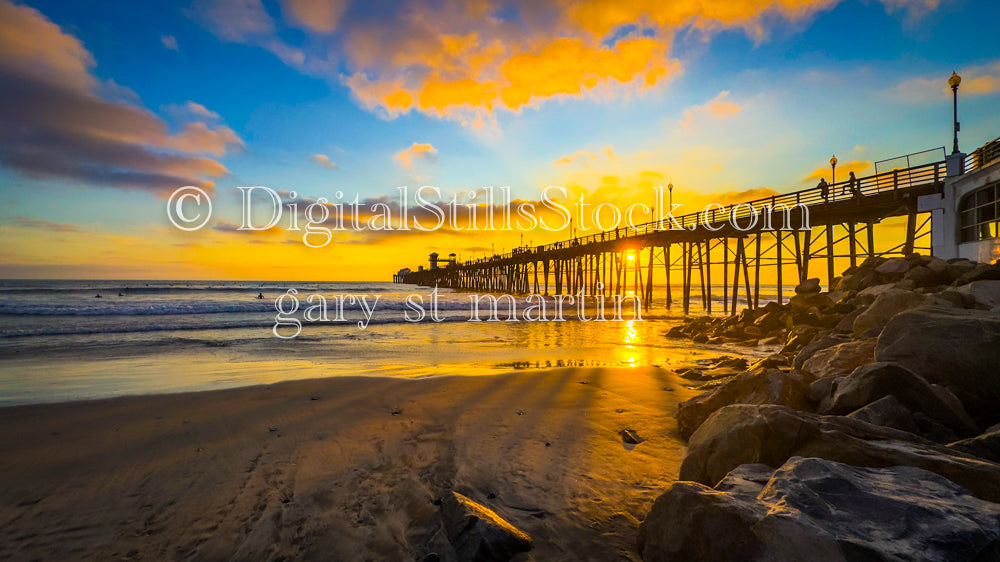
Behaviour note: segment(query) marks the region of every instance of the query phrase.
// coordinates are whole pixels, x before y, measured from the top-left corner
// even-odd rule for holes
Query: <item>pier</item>
[[[682,312],[689,313],[691,300],[700,301],[704,312],[713,313],[713,296],[721,296],[722,313],[736,314],[739,302],[753,309],[761,304],[761,272],[772,273],[769,284],[776,287],[778,301],[782,303],[796,285],[811,277],[820,277],[829,286],[841,265],[855,266],[868,257],[934,253],[935,240],[946,238],[935,226],[943,210],[936,202],[945,200],[947,182],[994,167],[1000,170],[1000,138],[984,145],[968,156],[958,153],[933,162],[886,171],[857,179],[852,194],[848,180],[829,185],[828,197],[817,187],[676,217],[673,223],[660,221],[598,233],[536,247],[521,247],[510,252],[476,260],[448,262],[447,266],[416,270],[401,270],[393,279],[397,282],[481,292],[520,294],[577,294],[583,290],[587,296],[637,294],[648,309],[656,286],[665,291],[666,308],[674,306],[673,288],[680,286]],[[900,244],[876,251],[877,232],[885,218],[905,217],[905,233]]]

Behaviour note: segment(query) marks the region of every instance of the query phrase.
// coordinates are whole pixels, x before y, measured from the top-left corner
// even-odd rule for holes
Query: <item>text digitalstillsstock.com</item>
[[[591,295],[582,290],[576,294],[545,296],[538,294],[526,294],[520,301],[512,295],[469,294],[469,322],[562,322],[567,320],[566,315],[576,313],[568,319],[583,321],[618,322],[627,320],[622,318],[623,306],[631,308],[631,316],[628,320],[641,321],[641,300],[635,294],[617,295],[607,298],[603,294]],[[300,300],[298,290],[291,288],[275,299],[275,322],[271,332],[280,339],[293,339],[301,333],[304,324],[329,324],[355,322],[359,329],[365,330],[377,312],[380,295],[364,294],[341,294],[325,296],[314,292]],[[436,287],[428,295],[410,294],[404,299],[403,320],[409,323],[446,321],[439,308],[439,293]],[[345,309],[355,305],[363,317],[355,321],[345,318]],[[599,292],[604,288],[602,283],[597,283],[596,287]]]
[[[405,186],[399,187],[396,202],[384,197],[362,200],[358,194],[346,200],[343,192],[337,190],[332,201],[322,197],[314,199],[300,197],[295,191],[279,191],[263,186],[237,187],[241,194],[241,220],[236,230],[256,232],[279,228],[288,232],[302,232],[301,241],[311,248],[325,247],[334,241],[334,233],[346,231],[431,231],[446,230],[454,232],[541,231],[559,232],[570,229],[578,233],[616,231],[620,228],[637,232],[651,227],[656,231],[704,228],[714,231],[727,227],[744,233],[756,228],[792,230],[792,209],[800,214],[800,229],[809,229],[809,210],[806,205],[762,202],[729,204],[710,203],[692,215],[695,220],[679,221],[676,213],[682,205],[667,198],[662,187],[652,187],[650,205],[637,201],[622,209],[609,202],[589,202],[583,194],[572,204],[566,187],[549,186],[542,190],[537,201],[514,199],[509,187],[488,187],[446,199],[438,187],[422,186],[412,191]],[[176,228],[186,231],[199,230],[211,221],[212,205],[208,192],[193,186],[184,186],[174,191],[169,200],[167,216]]]

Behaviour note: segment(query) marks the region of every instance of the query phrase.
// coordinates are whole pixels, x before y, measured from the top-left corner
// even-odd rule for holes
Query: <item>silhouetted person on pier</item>
[[[821,178],[821,179],[817,186],[820,189],[821,195],[825,201],[829,202],[829,196],[830,192],[829,185],[826,181],[825,178]]]
[[[852,171],[849,176],[848,187],[854,199],[860,200],[862,196],[860,185],[856,177],[854,172]]]

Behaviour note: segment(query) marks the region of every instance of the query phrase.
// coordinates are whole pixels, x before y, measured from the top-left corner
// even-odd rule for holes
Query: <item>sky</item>
[[[400,188],[438,187],[441,200],[482,201],[483,188],[507,186],[516,200],[537,202],[546,186],[564,186],[568,198],[620,206],[653,200],[653,187],[671,183],[682,212],[810,187],[827,174],[830,155],[839,157],[837,175],[873,173],[875,161],[952,144],[950,73],[960,73],[961,149],[968,151],[1000,135],[1000,56],[995,37],[1000,5],[992,0],[639,0],[471,1],[229,0],[94,2],[0,0],[0,249],[0,278],[361,280],[388,281],[398,268],[422,266],[431,251],[467,258],[570,238],[570,229],[489,231],[444,227],[432,232],[347,230],[306,242],[290,221],[316,200],[396,201]],[[266,186],[299,207],[270,229],[239,231],[243,210],[239,187]],[[183,186],[200,187],[212,201],[211,218],[198,231],[179,230],[168,219],[171,193]],[[259,226],[271,211],[262,199],[252,199]]]

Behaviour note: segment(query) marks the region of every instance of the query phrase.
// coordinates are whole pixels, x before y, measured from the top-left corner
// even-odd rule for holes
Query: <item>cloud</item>
[[[319,50],[311,56],[300,47],[290,45],[277,34],[282,30],[280,23],[268,13],[261,0],[196,0],[188,11],[189,15],[220,39],[229,42],[257,46],[269,51],[287,65],[307,73],[318,74],[333,72],[333,64],[329,57],[328,49]],[[307,14],[311,13],[308,7],[301,11],[289,10],[286,5],[286,11],[289,15],[300,13]],[[288,2],[287,5],[311,5],[315,2]]]
[[[228,171],[222,164],[203,155],[222,155],[230,146],[242,146],[242,141],[227,127],[210,127],[202,122],[189,124],[173,135],[164,121],[130,99],[108,100],[99,95],[110,89],[91,74],[94,58],[76,38],[65,33],[35,9],[0,0],[0,83],[5,85],[0,91],[0,162],[11,169],[31,177],[75,180],[90,184],[147,190],[159,193],[184,185],[215,186],[206,178],[224,176]]]
[[[838,183],[847,179],[850,173],[854,172],[857,176],[861,176],[873,170],[873,163],[869,161],[852,160],[848,162],[839,161],[836,169],[837,173]],[[817,181],[822,178],[832,181],[832,168],[828,165],[818,168],[804,178],[803,182]]]
[[[171,35],[162,35],[160,38],[162,45],[169,50],[175,51],[179,51],[178,43],[175,37]]]
[[[694,126],[696,120],[706,117],[712,117],[718,119],[723,119],[734,116],[740,112],[742,108],[737,104],[729,100],[729,91],[722,91],[711,100],[704,104],[694,106],[684,110],[680,125],[682,128],[689,129]]]
[[[218,232],[225,233],[234,233],[244,235],[278,235],[286,231],[277,225],[263,230],[240,230],[240,225],[226,221],[222,219],[214,219],[212,229]]]
[[[201,20],[206,23],[217,36],[228,41],[241,43],[248,42],[255,36],[267,35],[275,30],[275,23],[259,0],[197,0],[192,4],[192,9]]]
[[[564,165],[569,165],[575,163],[579,163],[585,167],[597,159],[597,156],[591,152],[581,150],[567,156],[562,157],[554,161],[553,164],[557,166]]]
[[[368,11],[347,9],[347,0],[280,0],[280,20],[268,13],[260,0],[196,0],[191,13],[222,40],[260,46],[299,70],[332,79],[347,87],[358,104],[388,120],[413,112],[455,121],[477,130],[496,128],[498,111],[518,112],[557,100],[587,98],[602,100],[628,98],[662,87],[684,71],[679,60],[672,55],[674,38],[694,31],[706,40],[723,31],[739,30],[759,44],[767,39],[772,28],[790,24],[801,28],[819,13],[832,9],[843,0],[709,0],[665,2],[661,0],[545,0],[536,2],[489,0],[445,0],[405,2],[391,10]],[[916,18],[937,7],[939,0],[881,0],[888,12],[902,11]],[[287,41],[289,27],[306,31],[304,39],[291,46]],[[734,105],[718,105],[720,112]]]
[[[11,224],[18,227],[44,230],[52,232],[77,233],[85,232],[84,230],[72,224],[58,223],[44,220],[21,216],[17,216],[10,219]]]
[[[317,32],[328,33],[336,29],[347,6],[347,0],[281,0],[282,12],[287,13],[288,19],[306,29]]]
[[[418,143],[414,142],[411,146],[396,153],[394,157],[405,170],[412,170],[415,163],[419,161],[430,162],[436,162],[438,152],[436,148],[429,143]]]
[[[211,120],[216,120],[220,119],[220,115],[217,113],[208,109],[204,105],[191,101],[187,101],[183,106],[184,109],[192,115]]]
[[[905,79],[891,88],[888,92],[894,99],[913,104],[927,104],[951,100],[952,94],[948,81],[950,74],[943,74],[935,77],[924,76]],[[1000,60],[992,63],[970,67],[957,71],[962,78],[959,90],[959,96],[979,96],[992,94],[1000,91]]]
[[[338,168],[337,164],[331,161],[328,155],[322,154],[315,154],[310,157],[311,160],[317,163],[323,167],[330,170],[337,170]]]

